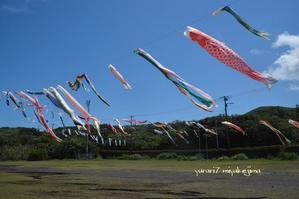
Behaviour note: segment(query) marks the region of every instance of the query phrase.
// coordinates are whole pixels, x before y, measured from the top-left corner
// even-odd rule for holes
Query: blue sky
[[[66,88],[66,81],[73,81],[78,73],[87,73],[100,92],[110,103],[112,107],[106,107],[92,92],[88,93],[83,90],[71,92],[83,105],[86,99],[91,99],[91,113],[106,123],[115,117],[123,118],[132,115],[136,115],[135,119],[157,121],[189,120],[213,116],[224,112],[223,102],[218,101],[218,107],[212,114],[196,108],[185,96],[181,95],[175,86],[170,82],[154,67],[133,52],[135,48],[143,48],[168,68],[174,71],[190,83],[207,92],[215,99],[228,94],[234,103],[229,109],[229,114],[242,114],[256,107],[269,105],[294,107],[298,101],[299,68],[298,53],[299,45],[291,45],[299,38],[298,12],[299,2],[292,0],[238,0],[229,1],[209,0],[204,1],[192,0],[185,1],[179,0],[128,0],[124,1],[120,0],[0,0],[0,57],[1,79],[0,90],[22,91],[27,89],[36,90],[60,84]],[[196,44],[183,35],[184,28],[189,25],[195,27],[225,43],[240,55],[257,71],[271,71],[281,81],[270,90],[260,83],[255,81],[219,62]],[[209,15],[212,11],[229,3],[245,20],[258,29],[264,30],[271,33],[271,40],[267,41],[252,34],[239,25],[230,14],[223,13],[216,17]],[[18,111],[6,106],[2,99],[0,105],[0,126],[34,126],[31,120],[25,120]],[[108,64],[112,64],[119,70],[134,89],[127,92],[109,71]],[[40,96],[40,101],[48,107],[47,117],[51,121],[50,112],[55,107],[46,99]],[[27,111],[32,118],[32,108],[28,107]],[[70,120],[65,116],[66,123],[71,124]]]

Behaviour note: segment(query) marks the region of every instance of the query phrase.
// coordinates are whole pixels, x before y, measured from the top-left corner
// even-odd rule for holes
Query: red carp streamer
[[[227,121],[222,121],[224,122],[220,122],[225,125],[226,125],[231,128],[237,131],[238,132],[239,132],[243,135],[245,135],[245,131],[240,127],[232,123]]]
[[[263,73],[258,72],[253,69],[246,63],[244,59],[239,56],[236,52],[229,48],[223,43],[208,35],[194,28],[188,26],[184,34],[188,37],[193,41],[197,43],[203,48],[212,56],[214,57],[221,62],[246,75],[255,80],[259,81],[263,83],[269,88],[271,88],[273,84],[277,82],[277,80],[271,77],[267,77],[262,74]]]
[[[285,145],[291,143],[291,141],[286,138],[279,130],[275,128],[268,122],[264,120],[260,120],[260,123],[264,125],[273,131],[279,139],[283,145]]]
[[[288,122],[294,126],[294,127],[299,128],[299,122],[295,121],[291,119],[289,119]]]
[[[58,85],[57,88],[64,94],[67,99],[82,115],[86,123],[87,128],[88,126],[88,131],[90,134],[90,120],[93,120],[94,126],[97,131],[98,134],[101,139],[101,140],[103,144],[103,138],[100,131],[100,121],[95,117],[90,114],[75,98],[65,89],[62,86]]]
[[[19,96],[25,99],[31,103],[32,105],[36,107],[37,115],[39,119],[39,120],[44,126],[47,131],[51,136],[54,139],[58,142],[59,142],[63,141],[58,137],[56,135],[53,131],[48,125],[43,113],[43,105],[40,104],[36,96],[32,97],[22,91],[18,93]]]
[[[113,134],[117,135],[118,133],[116,129],[115,129],[113,125],[109,124],[108,123],[108,127],[112,132]]]
[[[187,144],[191,144],[190,143],[182,134],[183,133],[177,132],[176,135],[183,140],[185,140],[183,141]]]

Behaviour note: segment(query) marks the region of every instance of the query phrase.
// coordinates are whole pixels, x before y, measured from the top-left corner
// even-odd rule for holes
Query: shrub
[[[28,158],[28,159],[26,160],[31,161],[46,160],[48,157],[47,151],[40,149],[34,149],[29,153]]]
[[[198,161],[199,160],[203,160],[204,158],[205,157],[201,154],[196,154],[198,155],[195,155]]]
[[[282,160],[296,160],[298,159],[298,155],[296,153],[292,152],[282,152],[278,154],[278,158],[280,158]]]
[[[276,158],[274,156],[270,155],[268,155],[266,159],[269,160],[274,160]]]
[[[177,160],[188,161],[193,161],[198,160],[198,156],[190,156],[178,155]]]
[[[139,154],[130,154],[132,155],[127,154],[123,154],[123,155],[117,157],[117,159],[122,160],[140,160],[149,159],[149,156],[145,155],[143,156]]]
[[[230,160],[230,157],[226,156],[222,156],[217,159],[219,161],[225,161]]]
[[[188,158],[188,156],[180,155],[178,155],[177,158],[177,160],[187,160]]]
[[[99,154],[96,158],[96,160],[103,160],[103,157],[100,155]]]
[[[49,146],[49,155],[51,159],[68,159],[85,158],[86,156],[82,154],[85,154],[86,144],[86,140],[80,138],[76,138],[70,140],[66,139],[59,143],[52,141],[51,142]],[[94,143],[90,141],[88,143],[88,150],[89,154],[97,154],[95,143]],[[90,157],[94,158],[91,156],[90,156]]]
[[[178,157],[179,156],[175,153],[160,153],[157,157],[157,159],[161,160],[170,159],[177,159]]]
[[[248,160],[248,156],[247,155],[243,153],[238,153],[240,154],[237,154],[231,157],[232,160]]]
[[[16,145],[18,146],[8,146],[0,147],[0,160],[27,160],[29,154],[32,149],[32,147],[28,146]]]

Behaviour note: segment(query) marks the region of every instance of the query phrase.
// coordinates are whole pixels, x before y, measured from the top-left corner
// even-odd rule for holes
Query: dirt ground
[[[223,169],[234,169],[240,165],[236,163],[219,164],[215,162],[203,165],[190,161],[188,167],[186,162],[181,169],[166,169],[177,163],[174,161],[170,161],[168,166],[164,161],[163,166],[151,168],[151,164],[144,163],[140,163],[133,169],[134,161],[125,162],[121,160],[112,162],[99,161],[99,164],[108,165],[105,167],[96,167],[85,162],[81,165],[77,163],[73,168],[70,160],[65,166],[54,166],[47,163],[40,165],[38,163],[27,165],[23,163],[14,164],[13,162],[5,163],[0,163],[0,198],[70,198],[181,198],[196,198],[211,199],[230,198],[239,199],[280,198],[297,199],[299,192],[299,182],[298,161],[280,164],[276,161],[263,164],[257,164],[256,168],[261,168],[261,173],[246,176],[242,174],[231,174],[220,172]],[[212,165],[220,166],[218,173],[208,173],[209,171],[204,169],[216,167]],[[247,168],[243,162],[240,167]],[[159,161],[152,163],[152,165],[159,164]],[[199,170],[201,173],[194,172]]]

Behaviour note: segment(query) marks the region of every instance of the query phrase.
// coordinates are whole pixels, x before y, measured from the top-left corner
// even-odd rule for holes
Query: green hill
[[[273,117],[278,117],[283,119],[290,118],[298,118],[299,116],[299,107],[295,108],[284,107],[278,106],[263,106],[265,107],[260,107],[253,110],[243,115],[250,115],[257,116],[257,117],[270,119]]]
[[[288,119],[299,120],[299,107],[293,108],[274,106],[266,106],[257,108],[243,115],[231,115],[226,118],[222,115],[202,119],[195,122],[199,122],[208,128],[213,129],[218,133],[218,143],[220,148],[237,148],[257,146],[262,146],[281,145],[280,141],[272,131],[259,123],[259,120],[265,120],[269,122],[295,144],[299,142],[299,130],[288,123]],[[15,128],[4,127],[0,129],[0,159],[27,159],[29,153],[35,150],[40,150],[50,158],[75,158],[81,153],[85,153],[86,141],[86,137],[74,134],[75,127],[69,127],[73,132],[72,136],[66,138],[61,134],[62,128],[54,129],[55,133],[64,140],[62,143],[57,143],[51,139],[49,135],[45,132],[41,132],[32,128],[23,128],[21,127]],[[184,121],[175,121],[169,124],[175,129],[179,131],[185,131],[189,134],[184,136],[191,143],[188,144],[177,136],[175,132],[168,130],[176,142],[176,146],[169,140],[167,136],[154,135],[154,128],[152,124],[134,126],[134,128],[126,125],[125,130],[132,135],[126,138],[127,146],[108,146],[107,141],[105,145],[97,144],[90,139],[89,142],[89,152],[96,154],[102,149],[117,150],[155,150],[174,149],[179,150],[204,148],[207,143],[210,148],[216,148],[216,136],[210,135],[206,138],[203,130],[193,126],[187,126]],[[243,128],[246,132],[246,137],[221,124],[225,119]],[[106,123],[100,126],[102,134],[105,140],[109,138],[118,140],[120,137],[114,134],[108,129]],[[194,130],[198,133],[199,138],[195,135]],[[91,134],[98,135],[94,130]]]

